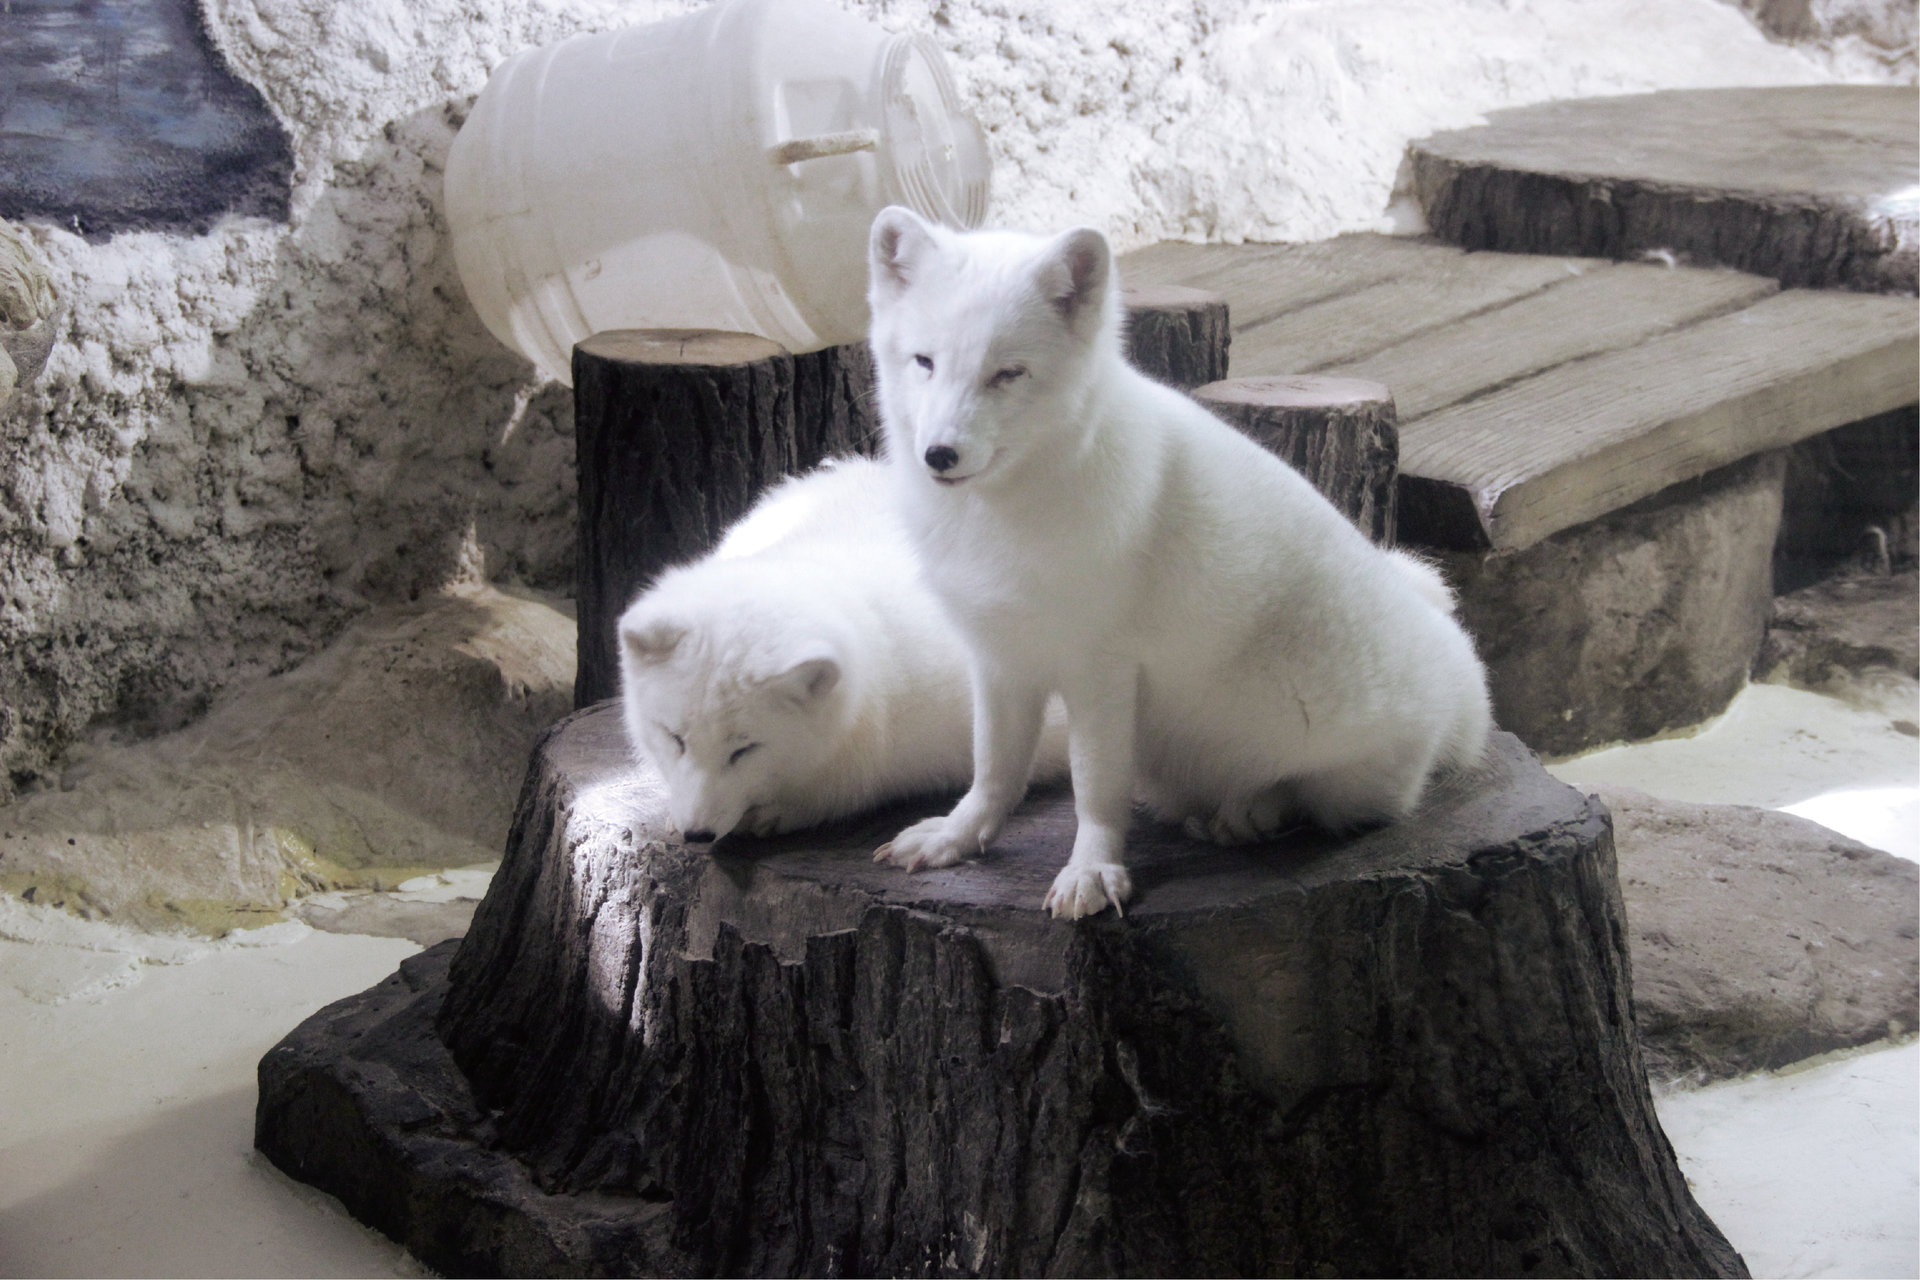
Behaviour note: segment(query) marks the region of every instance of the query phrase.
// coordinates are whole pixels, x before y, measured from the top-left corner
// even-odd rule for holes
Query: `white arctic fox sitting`
[[[956,234],[894,206],[877,216],[870,237],[872,337],[894,492],[930,586],[946,605],[973,654],[975,757],[973,785],[951,814],[912,825],[875,855],[909,869],[950,864],[983,850],[1020,796],[1049,693],[1065,699],[1078,828],[1070,858],[1045,899],[1053,914],[1079,918],[1131,894],[1122,856],[1134,785],[1151,808],[1227,844],[1274,835],[1299,811],[1333,830],[1406,816],[1436,766],[1472,763],[1482,754],[1490,722],[1484,673],[1435,573],[1414,558],[1378,549],[1297,473],[1184,396],[1144,377],[1124,363],[1112,255],[1100,234],[1083,228],[1051,239],[1007,233]]]
[[[972,776],[971,727],[966,652],[934,598],[919,581],[911,546],[892,506],[882,464],[851,459],[775,487],[704,560],[668,571],[622,615],[618,626],[625,725],[632,745],[655,764],[669,787],[672,819],[690,842],[712,841],[739,829],[758,836],[794,830],[910,794],[959,788]],[[1065,773],[1064,731],[1057,717],[1039,767],[1057,778]]]

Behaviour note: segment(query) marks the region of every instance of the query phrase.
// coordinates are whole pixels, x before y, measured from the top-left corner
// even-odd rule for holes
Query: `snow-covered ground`
[[[138,934],[5,899],[0,904],[0,1275],[403,1276],[423,1273],[400,1248],[349,1219],[334,1201],[283,1176],[251,1150],[255,1063],[284,1033],[324,1004],[372,985],[419,947],[402,939],[328,934],[289,922],[213,944]],[[1660,1098],[1660,1115],[1698,1197],[1759,1276],[1913,1276],[1919,1272],[1920,1045],[1911,1042]],[[1755,685],[1724,716],[1693,736],[1598,752],[1553,766],[1570,783],[1616,781],[1676,799],[1784,806],[1912,858],[1920,787],[1920,742],[1891,725],[1915,718],[1910,689],[1852,703],[1792,689]],[[439,883],[409,883],[398,897],[427,900],[477,892],[480,876],[454,873]]]

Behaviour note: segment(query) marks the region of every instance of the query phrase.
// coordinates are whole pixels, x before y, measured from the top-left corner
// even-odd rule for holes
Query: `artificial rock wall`
[[[566,590],[573,567],[570,397],[486,335],[465,302],[447,245],[440,192],[442,158],[489,70],[514,52],[573,33],[659,19],[696,7],[684,0],[199,0],[200,40],[259,96],[285,133],[291,162],[286,217],[230,213],[203,229],[102,232],[41,211],[25,222],[67,309],[45,369],[0,408],[0,799],[41,784],[67,745],[89,732],[138,734],[178,726],[247,678],[291,666],[367,607],[477,577]],[[1806,47],[1779,43],[1721,0],[1142,0],[859,0],[849,5],[889,28],[927,32],[943,47],[995,150],[995,222],[1051,228],[1080,221],[1104,227],[1122,249],[1165,238],[1299,240],[1385,224],[1406,140],[1475,121],[1484,110],[1544,99],[1670,87],[1912,76],[1911,48],[1880,57],[1854,32]],[[111,92],[119,54],[79,39],[68,72]],[[25,128],[0,95],[0,137]]]

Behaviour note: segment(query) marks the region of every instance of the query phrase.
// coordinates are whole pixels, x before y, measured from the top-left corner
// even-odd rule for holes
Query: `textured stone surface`
[[[1913,294],[1920,283],[1920,208],[1908,194],[1920,179],[1920,103],[1912,87],[1830,85],[1683,91],[1551,103],[1497,113],[1487,125],[1423,138],[1411,148],[1415,190],[1434,234],[1472,249],[1628,258],[1650,253],[1774,276],[1785,285]]]
[[[1814,688],[1846,684],[1850,679],[1883,669],[1920,679],[1920,574],[1911,569],[1892,575],[1847,574],[1775,599],[1764,641],[1753,665],[1756,677]]]
[[[1632,940],[1635,1012],[1649,1069],[1657,1079],[1710,1079],[1776,1067],[1822,1052],[1901,1035],[1920,1027],[1920,872],[1911,862],[1863,845],[1794,815],[1743,806],[1689,804],[1609,785],[1598,792],[1613,814],[1620,878]]]
[[[133,229],[207,230],[219,216],[231,213],[286,219],[292,171],[289,140],[257,89],[236,77],[209,42],[195,0],[97,0],[83,8],[44,0],[14,0],[0,8],[0,83],[8,86],[0,108],[0,216],[48,221],[98,239]]]
[[[70,308],[43,371],[0,418],[0,796],[57,771],[63,752],[100,722],[143,733],[168,732],[203,712],[214,695],[290,667],[329,643],[353,616],[473,576],[563,586],[572,568],[571,420],[564,391],[530,385],[524,365],[495,347],[466,306],[439,233],[438,161],[458,119],[437,111],[392,121],[310,190],[290,229],[242,218],[198,238],[132,233],[98,246],[41,223],[31,229]]]
[[[24,229],[0,219],[0,410],[4,410],[16,386],[31,383],[44,365],[60,319],[60,305],[43,255]]]
[[[1481,772],[1440,786],[1410,822],[1343,842],[1303,832],[1260,850],[1218,851],[1154,827],[1135,830],[1136,899],[1127,914],[1062,926],[1037,906],[1066,846],[1072,805],[1058,792],[1030,800],[982,862],[913,877],[871,863],[867,853],[903,816],[898,810],[791,837],[692,853],[668,839],[658,781],[632,766],[612,705],[567,720],[538,750],[508,855],[446,978],[423,956],[386,984],[311,1019],[263,1060],[256,1142],[281,1168],[324,1187],[447,1273],[1004,1274],[1498,1274],[1745,1273],[1686,1192],[1655,1120],[1630,1025],[1624,935],[1605,819],[1503,736]]]
[[[1776,39],[1823,48],[1834,57],[1836,68],[1888,69],[1910,84],[1916,75],[1917,8],[1906,0],[1730,0],[1751,15],[1760,26]]]
[[[1783,458],[1777,451],[1710,473],[1515,553],[1436,552],[1459,596],[1461,616],[1488,668],[1496,721],[1541,753],[1561,756],[1615,741],[1635,740],[1704,720],[1722,710],[1747,679],[1772,603],[1770,559],[1780,512]]]
[[[218,932],[277,920],[295,895],[351,885],[390,887],[424,871],[490,862],[499,856],[530,746],[570,705],[575,631],[570,620],[543,602],[481,588],[369,613],[326,650],[293,671],[242,690],[185,731],[132,745],[98,742],[71,762],[58,780],[0,811],[0,890],[82,914],[147,927]]]
[[[405,938],[427,948],[464,935],[491,879],[491,866],[447,870],[403,882],[393,890],[347,889],[302,896],[289,913],[316,929],[331,933]]]

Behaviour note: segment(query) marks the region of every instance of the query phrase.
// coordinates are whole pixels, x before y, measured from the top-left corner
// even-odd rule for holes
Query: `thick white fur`
[[[841,462],[772,489],[706,559],[668,571],[624,613],[619,623],[624,721],[633,747],[656,766],[669,787],[673,822],[692,839],[716,839],[738,829],[760,836],[797,829],[910,794],[957,789],[972,776],[971,728],[965,651],[936,601],[922,585],[881,464],[864,459]],[[1064,731],[1059,716],[1037,766],[1056,777],[1065,773]]]
[[[984,849],[1019,796],[1048,694],[1064,697],[1078,825],[1071,856],[1045,900],[1056,916],[1079,917],[1125,901],[1131,886],[1121,859],[1134,789],[1158,814],[1229,844],[1274,835],[1299,812],[1334,830],[1406,816],[1435,768],[1478,760],[1490,726],[1484,674],[1437,572],[1416,559],[1376,548],[1296,472],[1180,394],[1143,377],[1123,361],[1115,268],[1103,237],[1084,228],[1052,239],[1005,233],[956,233],[891,207],[876,218],[870,244],[872,336],[894,493],[929,585],[951,613],[970,649],[974,677],[975,781],[954,811],[907,828],[877,855],[907,867],[948,865]]]

